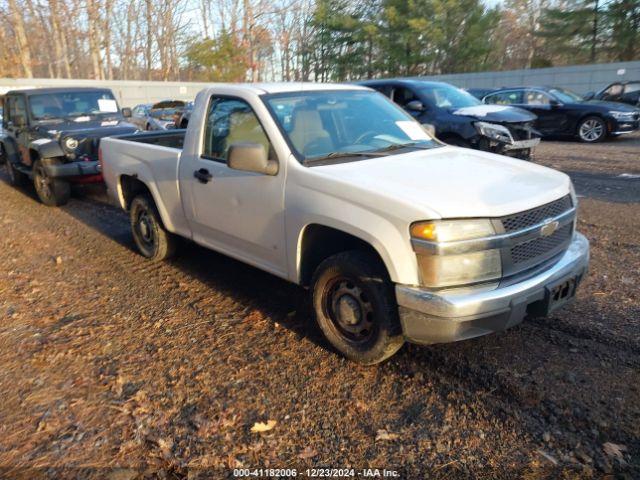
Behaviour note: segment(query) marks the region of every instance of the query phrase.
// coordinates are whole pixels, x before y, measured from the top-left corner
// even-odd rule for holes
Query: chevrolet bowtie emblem
[[[547,237],[551,235],[556,232],[559,226],[559,222],[557,221],[547,221],[549,222],[544,224],[541,228],[540,232],[543,237]]]

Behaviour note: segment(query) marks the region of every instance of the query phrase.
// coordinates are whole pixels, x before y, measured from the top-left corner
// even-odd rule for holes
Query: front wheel
[[[130,220],[131,228],[134,240],[138,249],[142,255],[149,259],[157,261],[164,260],[170,258],[175,252],[177,244],[177,238],[164,227],[158,211],[152,198],[146,194],[142,194],[135,197],[131,203],[130,212]]]
[[[48,175],[43,160],[37,160],[33,167],[33,181],[36,192],[41,202],[48,206],[61,206],[66,204],[69,200],[71,193],[71,187],[69,183],[63,180],[57,179]],[[59,164],[60,162],[54,159],[47,160],[52,164]]]
[[[607,129],[605,121],[601,118],[596,116],[590,116],[581,121],[578,126],[578,137],[582,142],[589,143],[595,143],[603,141],[607,135]]]
[[[325,337],[337,351],[349,359],[365,365],[376,364],[388,358],[398,351],[404,343],[393,286],[384,267],[378,258],[371,254],[359,251],[350,251],[331,256],[320,264],[313,276],[311,287],[316,320]]]

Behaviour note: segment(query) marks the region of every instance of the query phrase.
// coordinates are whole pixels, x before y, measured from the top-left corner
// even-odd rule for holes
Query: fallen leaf
[[[624,461],[624,457],[623,452],[627,451],[628,449],[626,446],[609,442],[603,443],[603,449],[606,454],[612,457],[614,457],[621,461]]]
[[[317,451],[315,451],[312,447],[308,446],[298,454],[298,458],[303,459],[310,459],[316,456],[317,456]]]
[[[174,443],[171,439],[164,439],[160,438],[157,442],[161,452],[164,458],[167,459],[171,458],[172,454],[172,450]]]
[[[251,432],[256,433],[260,433],[269,431],[273,429],[277,423],[275,420],[269,420],[265,423],[261,422],[256,422],[251,429]]]
[[[554,465],[558,465],[558,462],[554,457],[547,453],[541,450],[537,450],[537,454],[538,453],[551,463]]]
[[[379,429],[376,436],[375,440],[378,441],[391,441],[395,440],[399,438],[399,435],[392,433],[390,433],[383,429]]]

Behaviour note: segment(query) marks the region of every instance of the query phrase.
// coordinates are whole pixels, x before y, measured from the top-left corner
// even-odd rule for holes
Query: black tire
[[[379,363],[395,354],[404,343],[393,286],[384,267],[378,258],[371,254],[361,251],[348,251],[331,256],[322,262],[314,273],[311,284],[312,301],[316,320],[325,337],[336,350],[350,360],[367,365]]]
[[[151,260],[158,261],[164,260],[172,257],[175,253],[177,245],[177,237],[165,229],[158,211],[152,198],[147,194],[140,194],[133,199],[130,209],[130,224],[134,240],[139,251],[142,255]]]
[[[4,168],[8,178],[9,184],[15,187],[19,187],[25,185],[28,181],[28,176],[20,171],[16,170],[9,158],[5,155],[3,147],[0,147],[0,155],[4,160]]]
[[[33,166],[33,183],[37,194],[40,200],[44,205],[51,206],[61,206],[68,203],[71,193],[71,187],[69,182],[62,180],[50,177],[45,170],[45,161],[47,165],[54,165],[63,163],[56,159],[48,159],[44,160],[40,159],[35,162]]]
[[[449,145],[454,146],[465,148],[472,148],[470,143],[463,139],[459,137],[455,136],[451,137],[446,137],[443,141]]]
[[[601,117],[595,116],[588,116],[580,121],[577,128],[577,136],[580,141],[586,143],[596,143],[604,141],[608,133],[606,122]]]

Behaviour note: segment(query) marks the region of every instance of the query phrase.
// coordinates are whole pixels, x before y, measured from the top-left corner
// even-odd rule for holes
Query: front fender
[[[29,150],[35,151],[41,159],[49,158],[64,157],[66,156],[64,152],[58,142],[52,139],[42,138],[34,141],[29,144]]]

